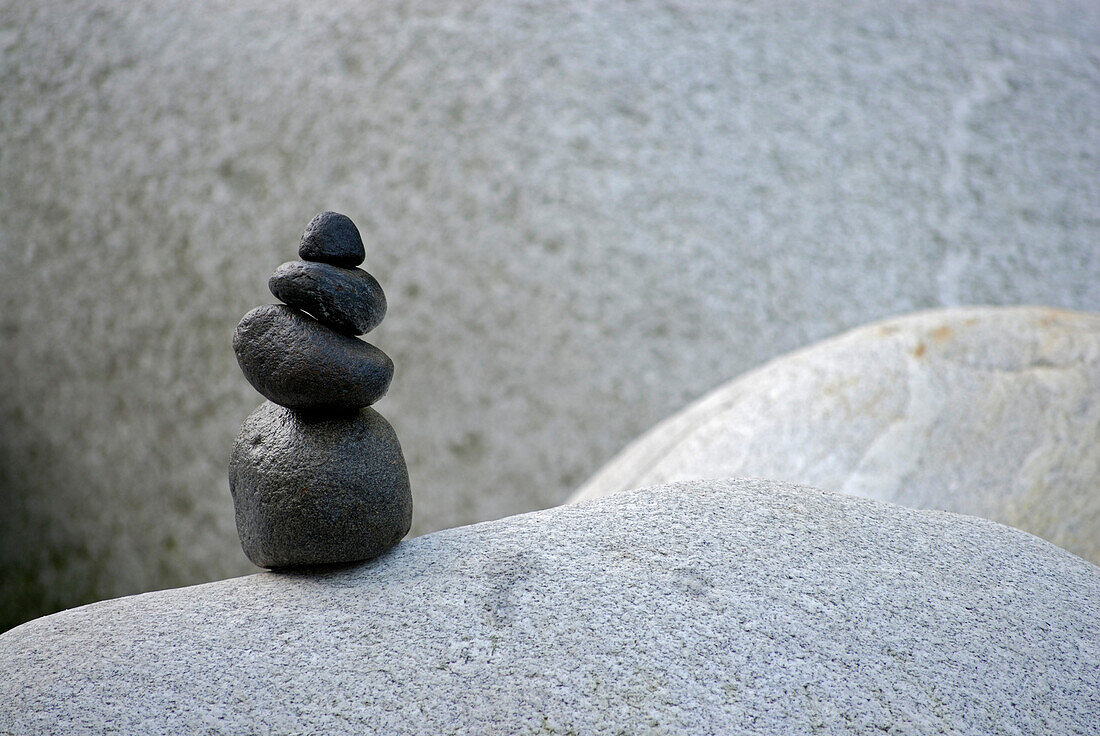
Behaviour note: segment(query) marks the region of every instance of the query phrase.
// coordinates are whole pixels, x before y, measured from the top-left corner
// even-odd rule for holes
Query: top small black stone
[[[364,244],[356,226],[347,216],[333,212],[323,212],[314,217],[305,229],[299,250],[299,257],[304,260],[325,263],[345,268],[353,268],[363,263],[365,256]]]

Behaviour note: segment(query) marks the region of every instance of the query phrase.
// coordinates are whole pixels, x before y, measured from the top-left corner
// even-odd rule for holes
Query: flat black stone
[[[411,528],[412,501],[406,465],[395,431],[382,416],[370,408],[337,417],[313,418],[266,401],[244,421],[234,445],[229,462],[229,480],[240,540],[246,556],[258,566],[273,568],[353,562],[373,558],[397,543]]]
[[[324,324],[340,332],[351,335],[365,334],[379,325],[385,316],[387,305],[383,290],[375,278],[365,271],[357,268],[347,269],[324,263],[304,261],[290,261],[279,266],[269,279],[269,288],[272,294],[290,306],[306,311]]]
[[[304,410],[323,409],[355,409],[372,404],[386,394],[395,368],[389,357],[377,347],[351,336],[338,333],[294,308],[283,305],[265,305],[248,312],[238,325],[233,335],[233,346],[239,364],[247,380],[265,397],[285,407]]]
[[[358,229],[347,216],[333,212],[324,212],[315,216],[305,229],[299,249],[299,257],[308,261],[321,262],[352,269],[364,262],[365,256],[365,249]]]

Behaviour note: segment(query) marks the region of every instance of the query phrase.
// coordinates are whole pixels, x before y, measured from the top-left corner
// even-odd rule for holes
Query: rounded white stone
[[[638,438],[575,493],[573,502],[655,484],[688,479],[751,476],[780,479],[911,506],[980,515],[1033,533],[1100,564],[1100,334],[1100,316],[1035,307],[1015,308],[968,308],[928,312],[879,322],[781,357],[724,385]]]
[[[66,733],[584,734],[817,733],[1087,733],[1100,723],[1100,569],[1034,536],[986,520],[917,510],[775,482],[707,481],[642,491],[433,534],[402,543],[370,564],[321,575],[264,574],[95,604],[37,620],[0,635],[0,732],[8,734]]]

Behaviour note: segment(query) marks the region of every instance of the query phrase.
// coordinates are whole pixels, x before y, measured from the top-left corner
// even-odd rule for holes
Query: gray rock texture
[[[245,420],[234,444],[229,463],[229,479],[239,537],[246,556],[259,566],[270,568],[360,561],[374,557],[398,542],[409,531],[413,508],[407,469],[398,439],[389,423],[374,410],[364,409],[349,416],[310,417],[266,401]]]
[[[378,326],[385,317],[387,304],[383,290],[374,277],[362,269],[337,267],[329,264],[304,261],[292,261],[280,265],[271,276],[268,283],[271,293],[290,306],[306,311],[332,329],[351,335],[365,334]]]
[[[663,734],[1087,734],[1100,722],[1100,569],[1032,535],[981,519],[907,508],[775,482],[741,481],[706,482],[652,489],[419,537],[364,565],[323,575],[264,574],[100,603],[34,621],[0,636],[0,731],[12,734],[118,732],[122,733]]]
[[[578,490],[572,500],[592,498],[627,489],[687,479],[750,476],[780,479],[921,508],[939,509],[982,516],[1029,531],[1100,565],[1100,315],[1039,308],[971,308],[935,311],[880,322],[786,355],[721,387],[643,435]]]
[[[938,305],[1040,303],[1099,312],[1100,22],[1097,3],[1057,0],[1028,3],[818,1],[717,3],[439,2],[135,0],[124,3],[0,0],[0,426],[0,622],[74,603],[244,573],[224,481],[226,448],[257,398],[238,372],[226,338],[243,313],[266,300],[264,283],[313,214],[330,208],[352,216],[370,249],[369,271],[385,286],[391,313],[371,339],[399,364],[399,379],[380,407],[402,439],[418,501],[413,534],[556,504],[633,438],[708,390],[776,355],[878,318]]]
[[[329,211],[316,215],[305,228],[299,249],[299,256],[306,260],[322,262],[345,268],[353,268],[361,264],[365,258],[365,248],[359,231],[351,219],[342,214]]]
[[[268,399],[288,408],[307,410],[328,409],[355,409],[373,404],[385,395],[393,376],[393,361],[377,347],[354,337],[339,333],[297,310],[284,305],[265,305],[249,311],[241,320],[233,334],[232,346],[245,377],[254,388]]]

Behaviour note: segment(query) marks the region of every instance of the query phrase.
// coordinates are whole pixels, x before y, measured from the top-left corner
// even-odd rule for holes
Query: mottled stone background
[[[272,300],[265,283],[274,266],[294,256],[299,233],[315,212],[330,208],[351,215],[365,236],[369,269],[387,289],[390,315],[371,337],[398,366],[391,392],[376,408],[393,423],[406,449],[416,501],[414,533],[557,504],[630,439],[709,389],[772,356],[872,319],[933,306],[1036,303],[1100,312],[1100,6],[1093,2],[957,3],[441,2],[28,2],[0,0],[0,503],[0,629],[47,611],[105,597],[249,572],[236,538],[226,478],[227,453],[240,422],[261,400],[239,373],[229,343],[234,324],[249,308]]]

